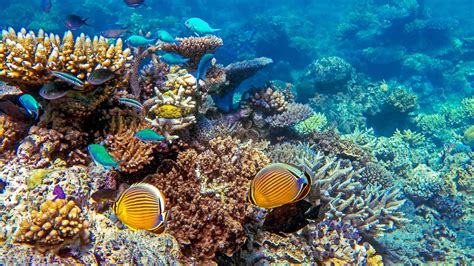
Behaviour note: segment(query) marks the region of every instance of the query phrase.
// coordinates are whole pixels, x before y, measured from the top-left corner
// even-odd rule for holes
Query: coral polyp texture
[[[77,244],[86,245],[89,241],[90,234],[87,228],[91,225],[85,219],[81,209],[77,206],[75,202],[58,199],[54,201],[49,200],[45,202],[39,207],[39,211],[31,211],[30,220],[26,220],[21,223],[15,238],[15,242],[33,245],[38,250],[43,251],[58,252],[69,245],[73,246]]]
[[[69,73],[84,81],[93,70],[97,68],[106,68],[115,71],[127,66],[131,58],[131,51],[128,49],[123,49],[123,44],[120,38],[115,44],[109,44],[105,38],[96,36],[92,38],[82,34],[75,39],[71,31],[66,32],[62,38],[58,35],[52,34],[48,34],[41,30],[36,33],[22,29],[18,32],[11,28],[7,32],[5,29],[2,33],[2,40],[0,43],[0,80],[16,85],[41,85],[52,79],[50,71],[57,71]]]
[[[169,43],[163,43],[159,45],[160,50],[177,53],[186,58],[190,58],[190,65],[194,68],[196,68],[202,56],[207,53],[213,53],[220,47],[224,44],[222,39],[216,36],[211,35],[209,36],[198,37],[176,38],[179,44]]]

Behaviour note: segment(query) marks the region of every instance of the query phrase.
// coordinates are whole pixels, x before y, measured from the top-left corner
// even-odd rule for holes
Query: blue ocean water
[[[0,192],[0,263],[16,262],[30,263],[245,264],[292,263],[345,264],[472,264],[474,253],[473,224],[474,152],[474,0],[361,0],[271,0],[201,0],[195,1],[123,0],[3,0],[0,15],[2,38],[0,42]],[[132,186],[141,182],[152,184],[154,189]]]

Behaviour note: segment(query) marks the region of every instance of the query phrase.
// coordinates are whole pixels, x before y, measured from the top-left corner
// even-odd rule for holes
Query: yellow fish
[[[167,213],[165,209],[166,200],[161,191],[151,184],[141,183],[134,184],[122,192],[113,205],[113,209],[116,215],[127,227],[133,231],[140,230],[146,230],[155,234],[159,234],[163,232],[165,228],[165,224],[167,217]]]
[[[281,163],[273,163],[260,170],[250,184],[250,190],[248,198],[251,203],[260,207],[270,209],[302,200],[307,196],[311,189],[312,179],[308,173],[301,170],[295,166]]]

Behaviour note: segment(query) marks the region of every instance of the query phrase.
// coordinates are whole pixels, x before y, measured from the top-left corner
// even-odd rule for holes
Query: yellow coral
[[[128,65],[132,58],[130,49],[123,50],[123,42],[119,38],[115,44],[110,44],[106,38],[96,36],[92,38],[82,34],[74,40],[73,34],[69,31],[65,33],[62,39],[57,35],[51,34],[46,34],[41,29],[37,34],[32,31],[27,32],[24,28],[17,32],[10,27],[9,30],[2,33],[3,39],[0,43],[0,80],[17,85],[40,85],[53,78],[50,74],[50,71],[59,71],[69,73],[74,75],[81,80],[85,80],[91,72],[97,68],[108,68],[113,71],[117,70]]]
[[[30,220],[25,220],[20,223],[20,227],[15,236],[14,242],[32,245],[41,252],[49,251],[56,252],[65,246],[78,243],[85,244],[89,242],[89,234],[88,230],[89,224],[84,218],[81,209],[76,205],[74,201],[67,201],[60,199],[54,201],[49,200],[40,205],[39,211],[31,211]]]
[[[169,104],[164,104],[166,105],[159,106],[159,107],[155,109],[155,114],[160,117],[167,118],[178,118],[183,116],[184,110],[181,109],[173,105]]]

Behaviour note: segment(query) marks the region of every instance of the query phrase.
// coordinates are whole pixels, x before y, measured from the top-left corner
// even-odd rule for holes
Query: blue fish
[[[197,88],[198,90],[200,85],[198,80],[203,79],[204,81],[207,70],[211,67],[212,63],[211,63],[214,56],[213,54],[208,53],[204,55],[203,55],[199,62],[198,67],[196,74],[197,86]]]
[[[43,12],[48,13],[49,13],[52,7],[52,3],[51,0],[41,0],[40,5],[41,8]]]
[[[167,31],[163,30],[159,30],[157,33],[158,37],[158,39],[164,42],[169,43],[179,44],[179,41],[178,41],[173,37]]]
[[[123,97],[121,98],[119,98],[119,103],[124,104],[129,106],[134,107],[140,110],[140,111],[143,110],[143,105],[138,101],[137,100]]]
[[[196,34],[198,35],[202,35],[211,34],[217,31],[222,30],[220,29],[215,29],[211,27],[210,26],[207,22],[199,18],[194,17],[189,19],[185,21],[185,26]]]
[[[103,146],[99,144],[89,144],[87,148],[90,155],[95,163],[104,166],[106,169],[115,168],[119,169],[119,163],[121,162],[116,161],[109,153],[104,146]]]
[[[39,114],[39,110],[41,107],[41,106],[32,95],[28,94],[23,94],[23,95],[19,97],[19,101],[21,104],[26,110],[30,115],[35,115],[35,119],[38,119]]]
[[[150,45],[152,45],[157,41],[154,39],[149,39],[143,36],[137,35],[133,35],[129,37],[128,37],[126,41],[126,43],[130,46],[134,47],[138,47]]]
[[[146,143],[151,143],[158,142],[162,141],[166,139],[165,137],[158,134],[158,133],[151,129],[144,129],[139,131],[133,136],[140,140]]]
[[[53,191],[53,195],[56,197],[52,200],[61,199],[66,199],[66,196],[62,188],[60,187],[62,186],[56,185]]]
[[[189,60],[189,58],[185,58],[178,54],[170,52],[171,53],[166,53],[161,56],[160,59],[164,62],[170,65],[178,65],[187,63]]]
[[[80,87],[84,86],[84,82],[76,77],[70,74],[63,72],[55,71],[51,71],[52,75],[58,78],[75,86]]]
[[[67,16],[65,22],[65,26],[70,30],[77,30],[83,26],[83,25],[88,26],[89,26],[87,23],[88,18],[86,18],[84,19],[77,15],[71,14]]]

